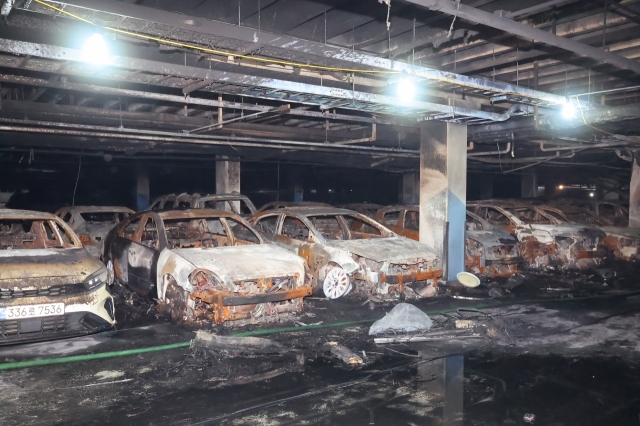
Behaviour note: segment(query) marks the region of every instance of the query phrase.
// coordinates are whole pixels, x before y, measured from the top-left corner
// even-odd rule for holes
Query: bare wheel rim
[[[345,295],[349,291],[350,287],[349,277],[343,269],[339,267],[335,267],[329,271],[326,276],[323,285],[323,291],[326,297],[330,299],[335,299]]]
[[[108,285],[112,285],[114,283],[115,277],[114,266],[112,260],[109,260],[107,264],[107,281]]]

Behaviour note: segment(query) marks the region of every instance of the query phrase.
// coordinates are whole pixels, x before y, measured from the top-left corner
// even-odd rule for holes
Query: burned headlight
[[[92,290],[97,288],[104,284],[108,283],[107,282],[108,273],[106,268],[102,267],[102,268],[95,272],[85,279],[83,283],[87,290]]]
[[[196,270],[190,274],[189,279],[190,284],[196,289],[212,288],[216,290],[222,290],[225,288],[224,283],[222,279],[212,272],[203,270]]]

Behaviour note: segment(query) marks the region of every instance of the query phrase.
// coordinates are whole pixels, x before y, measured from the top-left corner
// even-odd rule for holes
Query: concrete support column
[[[521,198],[533,198],[537,197],[537,189],[538,185],[537,178],[537,174],[535,170],[525,171],[521,176]]]
[[[482,177],[482,179],[480,183],[480,199],[485,200],[493,198],[493,178],[489,176],[485,177]]]
[[[629,227],[640,228],[640,156],[640,151],[636,151],[634,155],[630,185],[629,210]]]
[[[240,162],[231,160],[226,157],[219,157],[216,161],[216,194],[223,194],[235,192],[240,193]],[[236,202],[236,208],[240,209],[239,202]]]
[[[142,164],[138,164],[136,171],[136,206],[138,211],[142,211],[146,210],[149,206],[150,202],[150,188],[149,169],[146,165]]]
[[[400,195],[399,199],[399,203],[402,204],[414,205],[419,203],[419,199],[420,175],[416,171],[411,173],[404,173],[402,179],[402,186]]]
[[[304,201],[304,187],[302,182],[296,182],[294,185],[294,194],[293,201],[296,202],[300,202]]]
[[[426,122],[421,125],[420,168],[420,230],[419,240],[433,248],[438,256],[443,259],[444,277],[447,281],[455,280],[458,273],[464,270],[467,164],[467,126],[442,122]]]

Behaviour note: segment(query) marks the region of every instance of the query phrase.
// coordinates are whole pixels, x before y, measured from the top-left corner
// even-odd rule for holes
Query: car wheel
[[[345,295],[350,291],[352,287],[348,276],[344,270],[340,267],[336,266],[331,269],[326,275],[323,285],[323,291],[326,298],[332,299],[336,299]]]
[[[113,262],[112,260],[109,260],[106,265],[107,269],[107,283],[109,286],[113,285],[113,284],[115,280],[115,272]]]
[[[179,286],[173,278],[171,278],[167,287],[165,294],[165,312],[169,314],[173,322],[182,323],[187,319],[187,302],[188,296],[186,291]]]

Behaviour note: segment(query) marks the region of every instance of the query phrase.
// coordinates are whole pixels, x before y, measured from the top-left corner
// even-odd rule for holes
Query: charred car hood
[[[600,229],[578,224],[571,224],[566,223],[562,224],[530,224],[531,229],[547,231],[550,234],[555,237],[567,237],[574,238],[576,237],[593,239],[593,240],[606,238],[605,232]]]
[[[172,252],[188,261],[195,267],[212,271],[225,281],[231,280],[250,279],[285,276],[296,274],[300,277],[304,277],[305,269],[303,259],[287,250],[271,245],[257,245],[208,248],[191,248],[173,249]]]
[[[0,250],[0,287],[7,288],[48,287],[54,285],[74,284],[81,283],[90,275],[104,266],[97,260],[90,256],[84,248],[74,248],[72,249],[37,249],[15,250]]]
[[[391,237],[389,238],[374,238],[343,241],[329,241],[327,245],[348,251],[359,256],[378,262],[384,262],[406,264],[418,263],[418,259],[423,259],[432,260],[436,258],[434,251],[428,246],[407,238],[401,237]]]
[[[466,238],[477,241],[484,247],[491,247],[511,245],[516,245],[519,241],[506,230],[496,228],[491,230],[482,230],[466,231]]]

